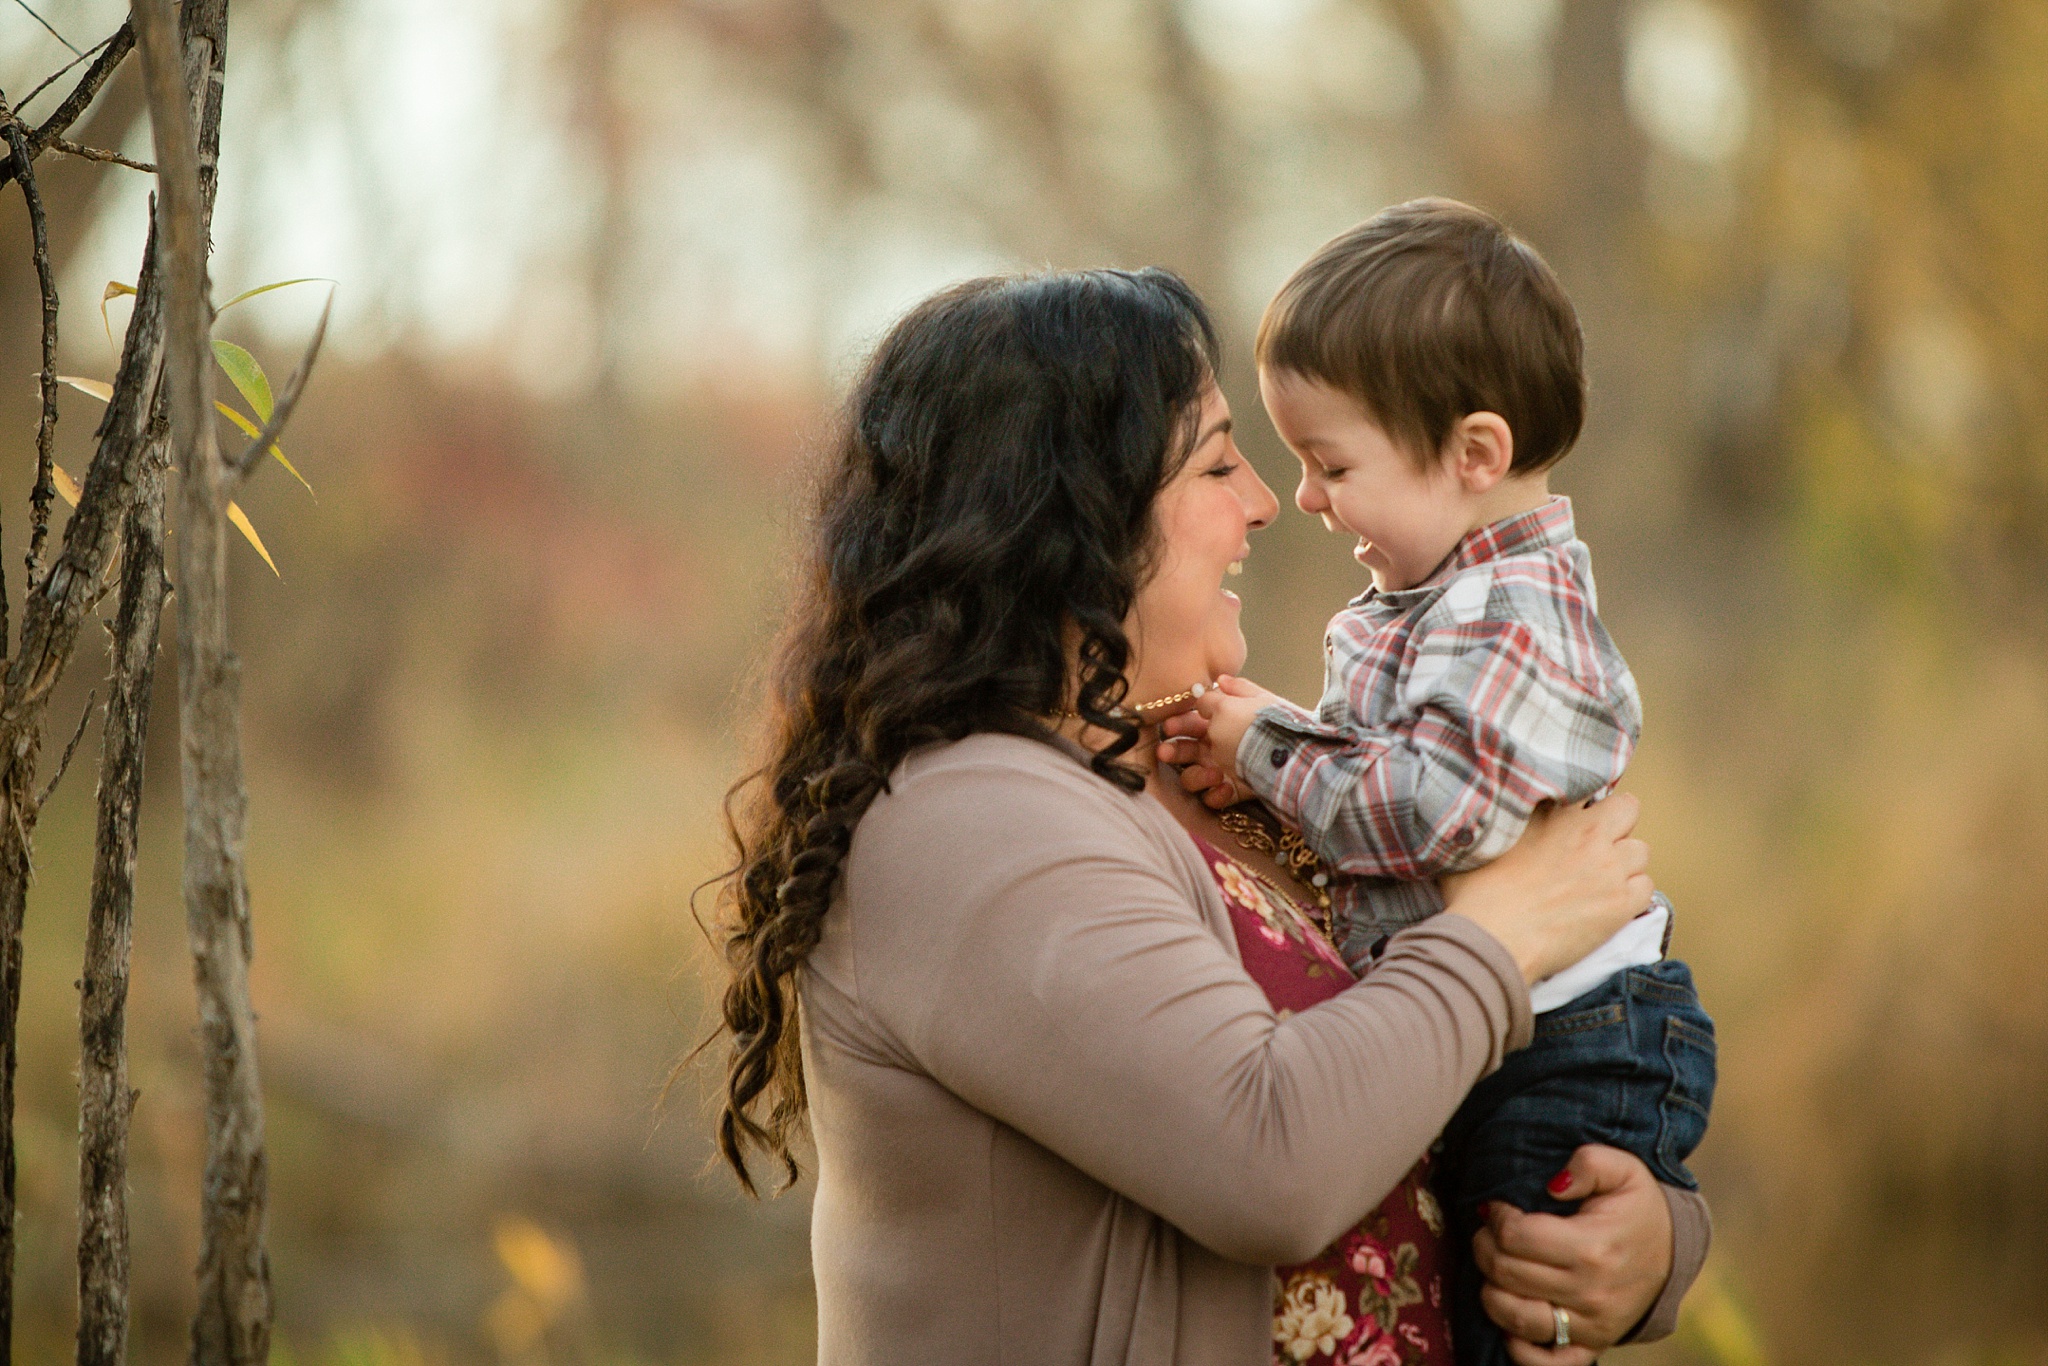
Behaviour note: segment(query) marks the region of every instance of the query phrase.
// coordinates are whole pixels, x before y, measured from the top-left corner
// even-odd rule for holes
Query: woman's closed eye
[[[1241,467],[1239,461],[1226,458],[1204,471],[1207,477],[1227,479]]]

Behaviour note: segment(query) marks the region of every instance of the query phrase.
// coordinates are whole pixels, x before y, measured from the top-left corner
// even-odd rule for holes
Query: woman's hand
[[[1654,890],[1647,872],[1649,846],[1630,837],[1639,813],[1639,801],[1629,794],[1617,794],[1596,803],[1539,810],[1516,845],[1484,869],[1443,879],[1446,910],[1472,918],[1504,944],[1531,984],[1582,959],[1648,906]]]
[[[1660,1297],[1672,1267],[1672,1227],[1669,1207],[1651,1172],[1639,1158],[1612,1146],[1588,1145],[1577,1150],[1566,1170],[1571,1183],[1558,1189],[1559,1198],[1584,1200],[1573,1216],[1526,1213],[1496,1201],[1474,1239],[1475,1261],[1488,1283],[1482,1290],[1482,1306],[1505,1333],[1509,1353],[1520,1366],[1589,1366],[1598,1354],[1630,1332]],[[1554,1305],[1569,1316],[1570,1347],[1550,1348],[1555,1329]]]

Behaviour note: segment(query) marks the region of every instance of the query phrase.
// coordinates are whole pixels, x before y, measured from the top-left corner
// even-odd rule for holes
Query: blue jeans
[[[1508,1055],[1501,1068],[1477,1084],[1445,1130],[1438,1188],[1450,1219],[1457,1268],[1451,1319],[1458,1366],[1511,1366],[1501,1332],[1480,1307],[1480,1277],[1470,1251],[1483,1204],[1497,1199],[1525,1210],[1570,1214],[1578,1203],[1552,1198],[1545,1187],[1583,1143],[1602,1143],[1623,1149],[1642,1159],[1660,1181],[1689,1190],[1698,1184],[1683,1162],[1704,1135],[1716,1079],[1715,1027],[1699,1002],[1686,964],[1669,959],[1623,971],[1564,1006],[1537,1017],[1531,1046]]]

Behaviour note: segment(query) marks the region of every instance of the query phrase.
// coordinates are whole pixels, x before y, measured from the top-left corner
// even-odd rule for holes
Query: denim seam
[[[1552,1038],[1606,1027],[1626,1022],[1626,1008],[1620,1002],[1610,1004],[1559,1019],[1539,1021],[1535,1033],[1536,1038]]]

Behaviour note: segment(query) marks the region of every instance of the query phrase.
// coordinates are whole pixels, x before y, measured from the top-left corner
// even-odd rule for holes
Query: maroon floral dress
[[[1430,1157],[1426,1153],[1379,1207],[1313,1261],[1277,1268],[1273,1366],[1449,1366],[1453,1360],[1446,1296],[1445,1222],[1429,1184]],[[1206,842],[1196,839],[1221,889],[1245,967],[1283,1017],[1334,996],[1357,979],[1299,903],[1269,880]]]

